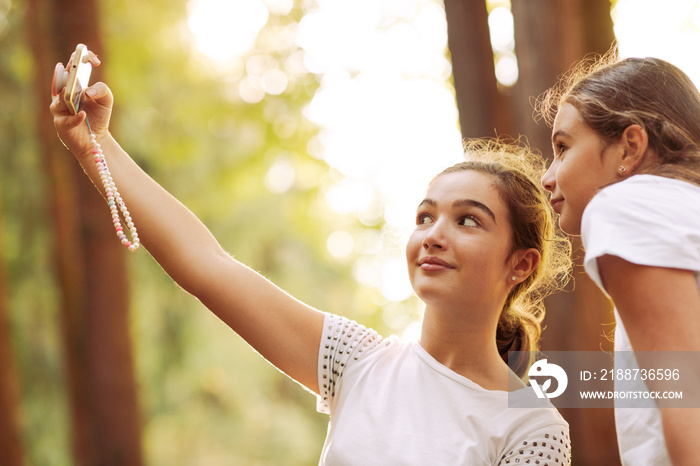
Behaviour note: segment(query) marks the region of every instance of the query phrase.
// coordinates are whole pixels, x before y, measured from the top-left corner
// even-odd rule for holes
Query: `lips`
[[[560,215],[562,207],[563,206],[564,198],[556,198],[551,200],[551,203],[555,212]]]
[[[427,271],[438,271],[450,269],[454,268],[451,264],[437,257],[433,256],[425,256],[419,260],[419,265],[422,270]]]

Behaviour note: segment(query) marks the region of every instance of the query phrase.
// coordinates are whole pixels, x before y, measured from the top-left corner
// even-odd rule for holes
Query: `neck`
[[[488,309],[473,309],[450,312],[428,306],[426,308],[422,325],[420,342],[422,347],[439,362],[453,371],[470,379],[484,388],[491,389],[507,390],[507,366],[498,353],[496,342],[496,329],[500,310]]]

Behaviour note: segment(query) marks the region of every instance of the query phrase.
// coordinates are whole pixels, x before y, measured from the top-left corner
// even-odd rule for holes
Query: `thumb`
[[[108,86],[102,82],[98,82],[89,87],[85,91],[85,95],[92,100],[101,105],[105,106],[109,106],[112,104],[113,96]]]

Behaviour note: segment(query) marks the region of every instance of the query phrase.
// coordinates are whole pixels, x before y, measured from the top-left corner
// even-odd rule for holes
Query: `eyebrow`
[[[560,137],[565,137],[563,138],[570,137],[570,134],[562,130],[557,130],[557,131],[553,133],[551,138],[553,146],[554,145],[555,140]]]
[[[459,207],[474,207],[479,209],[489,216],[495,223],[497,223],[495,215],[489,207],[482,203],[478,201],[471,199],[460,199],[452,202],[452,207],[458,208]],[[419,204],[418,209],[425,204],[429,205],[433,207],[437,206],[437,201],[427,198]]]

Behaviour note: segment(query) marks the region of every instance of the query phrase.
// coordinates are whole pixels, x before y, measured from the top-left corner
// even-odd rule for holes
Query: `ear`
[[[620,167],[624,168],[621,172],[632,173],[644,162],[648,147],[648,135],[645,129],[639,125],[635,124],[627,127],[624,131],[621,137],[621,142],[624,152],[620,161]]]
[[[523,249],[515,251],[512,256],[512,264],[511,273],[509,278],[511,285],[516,285],[524,281],[538,267],[540,260],[540,254],[534,247],[529,249]],[[516,280],[512,280],[514,276]]]

